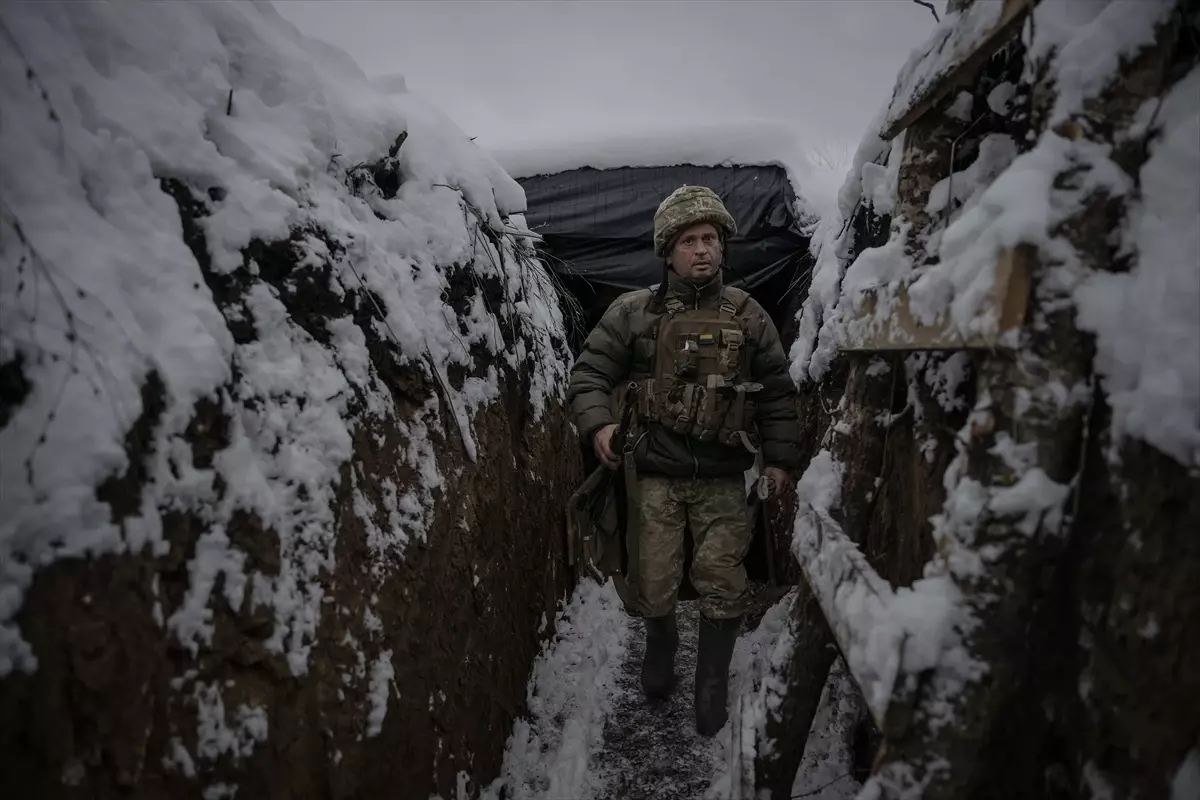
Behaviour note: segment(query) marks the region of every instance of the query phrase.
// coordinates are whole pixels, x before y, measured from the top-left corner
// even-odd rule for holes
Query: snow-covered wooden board
[[[925,115],[955,89],[972,81],[976,72],[1013,34],[1016,28],[1034,4],[1032,0],[1003,0],[1002,6],[997,10],[997,0],[978,0],[973,5],[953,17],[947,17],[931,37],[929,45],[919,56],[914,56],[900,74],[880,137],[885,141],[890,140]]]
[[[797,527],[800,537],[798,548],[806,557],[802,559],[802,567],[806,578],[815,595],[853,678],[862,691],[868,709],[879,729],[884,727],[888,708],[901,666],[904,632],[902,627],[890,624],[888,609],[895,597],[893,589],[868,563],[859,548],[825,510],[809,505]]]
[[[969,349],[1004,349],[1016,341],[1013,335],[1022,325],[1027,312],[1032,253],[1030,248],[1020,247],[1003,251],[997,259],[994,284],[987,301],[977,316],[995,323],[976,326],[974,331],[964,333],[947,312],[940,314],[935,322],[925,322],[914,310],[909,288],[920,277],[911,277],[877,288],[865,290],[857,311],[847,320],[845,337],[839,349],[849,352]]]

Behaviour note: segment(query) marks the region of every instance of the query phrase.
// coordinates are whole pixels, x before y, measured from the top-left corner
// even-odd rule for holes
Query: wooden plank
[[[1025,15],[1033,6],[1033,0],[1004,0],[1004,6],[996,25],[981,39],[974,49],[966,53],[946,70],[923,94],[902,117],[885,127],[879,136],[887,142],[912,125],[938,105],[953,91],[972,82],[978,69],[985,63],[1015,34]],[[975,0],[979,2],[993,2],[996,0]]]
[[[810,505],[801,514],[798,526],[799,554],[806,579],[828,623],[833,636],[854,680],[862,692],[868,709],[879,728],[883,729],[902,660],[903,631],[887,626],[887,609],[895,597],[893,587],[870,566],[857,546],[828,514]],[[855,612],[851,617],[844,616],[840,602],[847,597],[853,597]],[[891,657],[880,660],[878,655],[889,650]]]
[[[840,348],[844,352],[992,349],[1004,349],[1014,343],[1010,335],[1023,325],[1029,302],[1029,283],[1035,249],[1023,245],[1000,253],[995,269],[995,282],[984,313],[994,313],[997,320],[996,331],[990,335],[976,334],[964,337],[952,326],[949,315],[945,314],[932,324],[923,323],[913,314],[910,303],[909,288],[919,277],[911,277],[887,286],[866,290],[861,307],[846,323],[850,332]],[[876,313],[881,295],[886,293],[892,305],[889,314],[877,324],[871,324],[864,335],[854,333],[855,326],[866,328]]]

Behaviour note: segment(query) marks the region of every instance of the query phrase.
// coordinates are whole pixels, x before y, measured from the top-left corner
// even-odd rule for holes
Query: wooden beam
[[[1012,344],[1011,334],[1022,326],[1029,303],[1030,277],[1035,248],[1023,245],[1003,252],[997,258],[994,285],[983,313],[993,313],[997,323],[993,332],[985,335],[976,333],[964,337],[953,325],[948,314],[944,314],[931,324],[918,320],[911,308],[909,288],[920,276],[909,277],[892,284],[866,290],[859,310],[845,323],[847,333],[840,349],[846,352],[992,349],[1004,349]],[[891,305],[888,313],[882,320],[875,320],[881,298]]]
[[[1024,16],[1033,6],[1033,0],[1004,0],[1004,5],[999,18],[991,30],[981,38],[976,46],[962,55],[955,61],[915,99],[910,108],[903,116],[886,126],[880,135],[883,140],[888,141],[926,115],[956,89],[973,82],[977,71],[985,63],[1014,35]],[[978,2],[993,2],[996,0],[978,0]]]
[[[867,563],[865,556],[831,516],[811,505],[802,511],[798,526],[798,550],[806,580],[818,602],[851,675],[863,694],[867,708],[880,730],[884,729],[889,706],[901,667],[903,640],[901,629],[888,627],[886,618],[888,607],[895,599],[894,588]],[[841,605],[848,598],[853,598],[854,614],[846,616]],[[889,658],[877,658],[887,650]]]

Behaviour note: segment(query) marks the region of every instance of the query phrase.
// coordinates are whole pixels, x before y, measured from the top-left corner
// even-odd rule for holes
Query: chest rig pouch
[[[674,432],[700,441],[742,446],[750,452],[757,452],[757,444],[753,429],[754,399],[763,386],[747,381],[750,375],[747,350],[748,339],[744,326],[737,316],[740,309],[724,295],[716,309],[688,309],[677,298],[667,301],[667,313],[659,322],[652,378],[646,381],[640,394],[642,416]]]

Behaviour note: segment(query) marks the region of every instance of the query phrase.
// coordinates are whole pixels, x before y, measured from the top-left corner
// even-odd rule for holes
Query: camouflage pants
[[[711,619],[726,619],[741,615],[746,608],[747,582],[743,560],[750,546],[753,534],[746,508],[744,481],[740,474],[733,477],[709,479],[688,479],[642,476],[638,479],[638,492],[629,514],[637,522],[639,540],[635,587],[638,603],[637,613],[647,616],[663,616],[674,609],[684,566],[685,525],[690,528],[694,544],[690,580],[700,595],[700,612]]]

